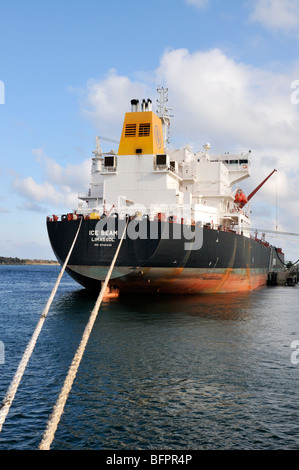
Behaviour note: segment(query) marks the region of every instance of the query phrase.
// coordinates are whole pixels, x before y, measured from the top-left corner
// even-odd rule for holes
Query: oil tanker
[[[170,116],[166,106],[168,89],[159,88],[158,110],[154,113],[151,99],[131,100],[131,110],[125,114],[118,151],[102,152],[100,139],[96,137],[96,146],[91,159],[91,182],[87,193],[78,193],[78,207],[66,214],[47,216],[47,227],[50,243],[58,261],[63,265],[80,224],[79,234],[65,271],[86,289],[100,290],[108,271],[124,230],[125,235],[109,281],[110,292],[127,293],[195,294],[204,293],[219,293],[251,290],[267,284],[268,273],[283,268],[284,256],[281,250],[267,243],[264,235],[252,234],[250,219],[250,200],[276,170],[272,171],[248,197],[239,186],[240,181],[250,177],[251,151],[235,154],[210,155],[210,145],[206,144],[195,154],[187,144],[184,148],[168,148]]]

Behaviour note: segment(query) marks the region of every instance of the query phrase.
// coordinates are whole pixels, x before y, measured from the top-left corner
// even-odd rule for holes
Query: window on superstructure
[[[167,155],[165,154],[157,154],[156,157],[156,165],[160,165],[164,166],[167,165]]]
[[[104,159],[104,167],[114,167],[115,165],[115,157],[113,156],[105,156]]]
[[[151,135],[150,134],[150,123],[144,123],[139,125],[139,137],[143,137]]]
[[[136,133],[136,124],[126,124],[125,131],[125,137],[135,137]]]

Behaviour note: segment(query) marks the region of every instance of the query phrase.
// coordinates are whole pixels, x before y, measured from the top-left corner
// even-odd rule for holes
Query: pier
[[[295,286],[299,281],[299,276],[298,265],[295,265],[290,268],[286,268],[285,270],[281,271],[275,271],[273,270],[268,272],[268,276],[267,283],[268,286]]]

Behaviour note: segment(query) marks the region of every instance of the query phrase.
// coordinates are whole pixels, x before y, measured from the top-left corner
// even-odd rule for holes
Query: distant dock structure
[[[269,286],[295,286],[299,281],[299,265],[295,264],[290,267],[286,267],[285,270],[281,271],[277,271],[273,270],[269,271],[268,275],[267,284]]]

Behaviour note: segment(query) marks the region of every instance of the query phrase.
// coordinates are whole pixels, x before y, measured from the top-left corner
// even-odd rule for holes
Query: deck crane
[[[234,202],[241,208],[245,206],[249,201],[256,193],[277,170],[275,168],[247,197],[246,196],[243,192],[241,188],[236,191],[235,198]]]

